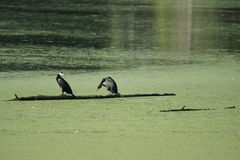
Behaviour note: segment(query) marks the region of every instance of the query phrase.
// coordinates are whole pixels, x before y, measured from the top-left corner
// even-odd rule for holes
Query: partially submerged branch
[[[186,108],[186,106],[181,107],[183,108],[177,109],[172,109],[160,110],[160,112],[175,112],[190,111],[203,111],[206,110],[204,111],[209,110],[214,110],[216,109],[204,108],[197,108],[199,109],[191,108]],[[226,107],[223,109],[233,109],[237,108],[234,106],[230,106],[232,107]]]
[[[18,97],[16,93],[15,95],[15,99],[11,99],[13,100],[24,101],[41,100],[69,100],[86,99],[98,99],[115,98],[121,98],[138,97],[142,97],[159,96],[174,96],[177,94],[171,93],[165,93],[161,94],[157,93],[154,93],[150,94],[132,94],[122,95],[118,94],[114,95],[93,95],[75,96],[76,97],[63,95],[59,96],[55,96],[41,95],[36,96],[22,97]]]
[[[197,111],[210,110],[209,108],[200,109],[186,108],[185,109],[186,106],[181,107],[183,108],[177,109],[170,109],[164,110],[160,110],[160,112],[173,112],[186,111]]]

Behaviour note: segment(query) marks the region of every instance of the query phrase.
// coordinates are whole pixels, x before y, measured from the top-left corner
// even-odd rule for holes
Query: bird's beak
[[[101,87],[101,85],[98,86],[96,91],[98,91]]]

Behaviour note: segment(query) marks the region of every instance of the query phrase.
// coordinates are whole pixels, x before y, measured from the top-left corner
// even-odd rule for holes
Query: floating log
[[[186,111],[197,111],[210,110],[209,108],[201,109],[196,109],[188,108],[184,108],[187,106],[184,106],[180,109],[170,109],[164,110],[160,110],[160,112],[173,112]]]
[[[88,99],[98,99],[115,98],[123,98],[138,97],[142,97],[159,96],[174,96],[177,94],[173,93],[165,93],[161,94],[157,93],[154,93],[150,94],[134,94],[120,95],[122,94],[114,95],[91,95],[75,96],[76,97],[64,95],[56,96],[40,95],[36,96],[22,97],[18,97],[16,93],[15,95],[15,99],[12,99],[12,101],[25,101],[42,100],[71,100]]]

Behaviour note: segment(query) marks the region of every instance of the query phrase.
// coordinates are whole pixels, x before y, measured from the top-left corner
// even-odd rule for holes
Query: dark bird
[[[67,81],[65,81],[63,77],[61,77],[65,75],[61,72],[57,75],[56,79],[57,83],[58,83],[62,90],[62,94],[63,96],[64,92],[68,94],[70,94],[74,97],[76,96],[74,95],[70,86]]]
[[[119,94],[118,91],[117,85],[115,81],[110,77],[105,77],[107,78],[103,78],[101,82],[98,86],[97,89],[99,89],[103,86],[107,88],[108,91],[114,94]]]

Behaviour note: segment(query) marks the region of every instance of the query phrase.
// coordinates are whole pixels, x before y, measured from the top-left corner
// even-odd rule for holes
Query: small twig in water
[[[230,106],[232,107],[226,107],[223,109],[235,109],[237,107],[234,106]]]

